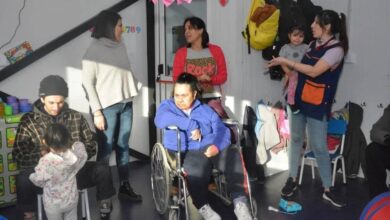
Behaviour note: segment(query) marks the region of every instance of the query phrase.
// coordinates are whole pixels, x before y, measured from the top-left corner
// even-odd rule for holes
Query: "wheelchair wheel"
[[[151,156],[151,179],[152,191],[156,209],[160,214],[164,214],[169,207],[170,196],[169,194],[171,183],[170,172],[170,168],[168,164],[166,151],[161,143],[156,143],[153,148]]]
[[[175,209],[170,209],[169,211],[169,215],[168,219],[171,220],[179,220],[179,210]]]

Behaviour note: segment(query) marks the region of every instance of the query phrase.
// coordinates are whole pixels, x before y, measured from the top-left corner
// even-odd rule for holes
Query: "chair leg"
[[[344,158],[341,158],[342,168],[343,179],[343,183],[346,184],[346,178],[345,163]]]
[[[43,216],[42,199],[42,195],[40,194],[38,194],[37,197],[38,213],[38,220],[42,220],[43,219],[42,215]]]
[[[81,203],[82,213],[82,218],[84,219],[91,220],[89,205],[89,201],[87,188],[79,191],[81,194],[81,199],[82,205]]]
[[[335,179],[336,175],[337,165],[338,159],[334,160],[336,161],[331,161],[331,164],[333,164],[332,180],[332,185],[333,187],[335,183]]]
[[[304,166],[305,161],[305,157],[303,155],[301,162],[301,166],[300,171],[299,180],[298,184],[301,185],[303,176]]]
[[[314,160],[311,160],[311,164],[312,176],[313,181],[315,178],[315,173],[314,169],[315,163],[314,165]]]
[[[79,194],[81,194],[81,207],[82,215],[82,219],[85,219],[86,215],[85,211],[86,213],[85,200],[84,193],[83,191],[79,191]]]

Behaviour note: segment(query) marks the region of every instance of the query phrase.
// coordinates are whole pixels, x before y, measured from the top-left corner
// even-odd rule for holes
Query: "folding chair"
[[[337,165],[338,161],[341,161],[343,178],[343,183],[346,184],[346,180],[345,165],[343,154],[345,140],[345,136],[347,129],[347,124],[345,120],[339,119],[330,119],[328,123],[328,128],[327,132],[328,134],[337,135],[341,136],[341,141],[339,146],[337,150],[333,153],[329,154],[331,162],[333,165],[332,182],[332,186],[334,186],[335,181],[335,177],[337,169]],[[310,161],[312,170],[312,176],[313,180],[315,178],[314,167],[314,163],[316,160],[315,156],[312,150],[307,152],[305,152],[302,158],[301,165],[299,180],[299,185],[301,185],[303,174],[304,167],[305,163],[306,160]]]

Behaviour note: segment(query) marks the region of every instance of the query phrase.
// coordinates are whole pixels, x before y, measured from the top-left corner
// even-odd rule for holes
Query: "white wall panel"
[[[23,69],[16,74],[0,82],[0,90],[21,98],[27,98],[34,102],[38,97],[39,82],[46,76],[52,74],[62,75],[68,83],[70,91],[68,101],[71,108],[85,113],[89,113],[89,106],[83,90],[81,86],[81,60],[92,39],[88,31],[29,66]],[[82,23],[87,19],[94,16],[102,10],[114,5],[119,0],[87,0],[81,1],[77,0],[59,1],[56,6],[52,0],[41,0],[37,1],[27,0],[26,10],[23,14],[22,26],[13,42],[18,42],[25,39],[30,40],[33,45],[41,46],[51,40],[59,36],[70,29]],[[130,141],[130,147],[138,151],[147,155],[149,154],[149,138],[148,115],[149,107],[148,98],[149,88],[147,88],[146,21],[146,15],[145,0],[137,2],[120,12],[124,26],[132,26],[141,28],[139,33],[123,33],[122,38],[126,45],[133,72],[142,85],[139,96],[136,97],[133,104],[134,108],[133,129]],[[3,16],[3,9],[8,8],[7,10],[16,10],[21,1],[2,1],[0,4],[0,17]],[[0,19],[0,30],[1,42],[4,41],[4,37],[15,24],[6,26],[2,17]],[[38,22],[35,28],[31,27],[33,21]],[[50,33],[50,36],[45,35]]]

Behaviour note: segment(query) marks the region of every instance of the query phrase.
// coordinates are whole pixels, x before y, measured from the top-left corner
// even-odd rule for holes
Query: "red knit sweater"
[[[211,84],[214,85],[220,85],[224,83],[227,79],[227,71],[225,58],[222,50],[219,46],[211,44],[208,44],[208,47],[212,56],[216,61],[217,67],[217,74],[211,77]],[[176,81],[179,75],[184,72],[184,69],[187,56],[187,47],[181,47],[183,48],[178,49],[175,56],[173,66],[173,80]]]

